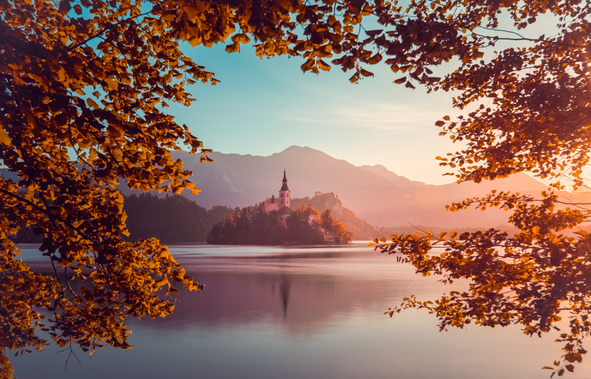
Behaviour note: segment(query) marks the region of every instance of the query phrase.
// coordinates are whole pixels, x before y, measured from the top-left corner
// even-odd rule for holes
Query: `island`
[[[236,208],[219,222],[214,225],[207,237],[208,244],[253,245],[307,245],[330,244],[345,244],[351,242],[353,234],[346,230],[342,223],[332,217],[330,209],[325,210],[322,214],[310,205],[302,205],[295,209],[291,209],[291,193],[287,184],[286,171],[284,175],[278,198],[272,197],[256,205],[242,208]]]

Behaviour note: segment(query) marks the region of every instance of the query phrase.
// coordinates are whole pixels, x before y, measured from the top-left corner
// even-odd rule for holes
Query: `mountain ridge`
[[[215,152],[209,154],[215,163],[199,163],[199,157],[183,152],[172,152],[174,158],[183,159],[184,167],[194,172],[190,180],[203,191],[198,195],[183,194],[205,208],[220,205],[232,207],[244,207],[258,203],[278,192],[285,169],[292,197],[313,197],[316,192],[337,194],[344,206],[372,225],[391,226],[414,224],[455,227],[489,227],[507,223],[508,213],[494,209],[484,212],[473,210],[452,213],[445,211],[445,205],[470,197],[486,195],[492,189],[530,194],[538,194],[548,187],[525,174],[516,174],[509,178],[497,180],[493,182],[434,185],[416,181],[400,176],[380,165],[368,166],[356,166],[342,159],[337,159],[311,147],[291,146],[281,152],[265,156],[230,154]]]

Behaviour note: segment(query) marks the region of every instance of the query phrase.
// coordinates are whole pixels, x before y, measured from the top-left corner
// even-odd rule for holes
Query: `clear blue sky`
[[[348,81],[353,72],[344,73],[338,67],[319,75],[301,72],[302,58],[277,57],[269,59],[258,59],[253,48],[243,46],[240,53],[227,54],[223,44],[208,48],[201,46],[193,48],[185,42],[182,46],[183,51],[208,70],[213,71],[221,82],[215,86],[199,83],[188,88],[197,100],[189,109],[179,106],[171,107],[170,112],[177,116],[177,122],[188,124],[196,136],[203,140],[206,147],[225,153],[251,154],[264,156],[279,152],[292,145],[309,146],[356,165],[369,165],[380,164],[399,175],[433,184],[451,183],[454,177],[442,176],[448,170],[438,165],[434,157],[459,150],[463,147],[452,143],[448,137],[439,137],[439,128],[433,124],[445,115],[455,116],[465,112],[452,108],[451,94],[443,92],[427,94],[423,87],[412,90],[392,82],[402,75],[393,73],[387,65],[373,66],[374,77],[352,84]],[[548,35],[556,31],[556,17],[548,14],[539,16],[536,23],[518,32],[533,39],[544,33]],[[502,30],[514,30],[513,22],[507,14],[499,15]],[[514,42],[500,42],[495,48],[484,49],[486,59],[494,51],[513,46]],[[489,30],[482,30],[482,34],[496,34]],[[436,75],[445,73],[444,69]]]
[[[439,167],[434,157],[458,150],[459,146],[452,144],[448,137],[438,137],[439,129],[433,123],[447,114],[460,114],[451,105],[451,95],[443,92],[427,94],[423,88],[412,90],[392,82],[402,75],[395,74],[385,65],[374,66],[375,77],[365,79],[353,85],[348,80],[352,72],[343,73],[338,67],[320,74],[303,73],[299,67],[304,61],[300,58],[277,57],[269,59],[259,59],[252,48],[244,47],[240,53],[226,54],[223,44],[209,48],[186,46],[182,49],[198,63],[214,73],[221,82],[214,86],[200,83],[187,88],[197,100],[191,107],[173,106],[167,110],[176,116],[176,122],[187,124],[198,138],[204,141],[206,147],[225,153],[249,154],[266,156],[283,150],[292,145],[309,146],[356,165],[368,165],[381,164],[396,173],[412,179],[434,184],[450,183],[454,179],[442,175],[447,169]]]

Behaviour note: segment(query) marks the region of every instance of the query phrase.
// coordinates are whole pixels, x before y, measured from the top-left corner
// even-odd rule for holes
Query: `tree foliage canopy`
[[[41,350],[47,342],[36,335],[35,327],[43,325],[57,344],[71,347],[74,343],[91,352],[103,344],[126,348],[128,331],[123,321],[128,316],[164,316],[174,309],[172,299],[157,292],[174,293],[174,281],[190,289],[199,288],[163,246],[153,239],[133,243],[125,241],[126,229],[122,195],[114,188],[123,178],[132,189],[180,192],[184,187],[195,191],[181,162],[171,159],[169,149],[180,149],[182,143],[193,153],[201,152],[202,143],[184,126],[179,125],[160,109],[171,101],[188,104],[193,100],[184,90],[182,81],[212,81],[212,74],[183,56],[170,29],[165,30],[157,17],[150,17],[140,2],[62,1],[58,6],[52,1],[0,1],[0,157],[4,170],[19,175],[0,178],[0,317],[0,377],[10,376],[11,368],[5,353],[7,347],[19,354],[34,348]],[[53,265],[54,275],[37,274],[17,258],[18,249],[10,238],[20,228],[28,228],[44,237],[40,250]],[[84,280],[84,286],[76,292],[70,284],[72,280]],[[50,309],[52,315],[45,321],[38,308]]]
[[[7,348],[23,352],[30,347],[41,349],[46,342],[34,334],[42,317],[37,308],[51,309],[54,315],[45,323],[53,339],[60,345],[78,344],[89,351],[103,343],[126,348],[125,316],[164,315],[173,310],[171,302],[155,293],[177,281],[190,288],[198,288],[157,240],[127,242],[122,196],[114,187],[123,179],[133,189],[180,192],[185,188],[196,191],[180,161],[174,161],[168,151],[185,147],[193,153],[207,152],[197,138],[162,110],[172,101],[187,105],[194,101],[184,88],[196,82],[217,83],[213,75],[180,52],[180,41],[208,47],[225,42],[229,53],[252,41],[259,57],[287,54],[304,58],[303,70],[317,73],[334,65],[352,73],[351,83],[373,75],[369,67],[382,61],[400,76],[394,81],[412,89],[421,84],[430,90],[459,91],[453,103],[461,109],[477,101],[484,104],[457,121],[446,117],[438,123],[443,132],[467,147],[443,160],[461,180],[491,179],[527,169],[542,177],[558,177],[566,171],[580,185],[582,170],[589,160],[589,14],[591,7],[585,1],[565,0],[514,1],[480,0],[412,0],[402,3],[379,0],[223,0],[209,1],[187,0],[79,0],[0,0],[0,159],[4,169],[19,176],[0,178],[0,277],[1,299],[0,370],[7,376],[11,368],[4,353]],[[477,318],[483,322],[524,321],[532,332],[546,331],[566,300],[579,321],[563,339],[575,347],[585,329],[587,293],[583,276],[589,260],[584,256],[587,236],[564,237],[556,233],[583,220],[585,211],[558,211],[551,193],[540,205],[527,205],[532,199],[506,194],[492,195],[485,199],[473,199],[462,205],[503,205],[516,210],[512,219],[524,232],[513,239],[493,231],[440,242],[450,249],[437,267],[435,258],[426,258],[428,238],[395,236],[386,250],[399,252],[422,269],[472,277],[469,271],[454,271],[493,264],[498,272],[512,267],[506,260],[515,259],[515,278],[502,283],[515,292],[514,305],[522,297],[538,315],[505,309],[511,318]],[[25,227],[45,236],[41,250],[56,268],[54,276],[40,275],[15,258],[19,251],[8,236]],[[549,18],[556,26],[551,35],[524,35],[539,18]],[[488,278],[471,297],[484,302],[490,291]],[[75,277],[87,281],[79,294],[67,284]],[[566,361],[579,360],[577,348],[567,346]],[[436,76],[432,67],[444,64],[448,74]],[[506,255],[499,257],[493,247],[500,240]],[[504,40],[515,45],[489,52]],[[517,295],[519,279],[528,290]],[[515,31],[498,30],[505,23],[511,24]]]
[[[330,209],[321,214],[313,207],[309,205],[302,205],[290,214],[281,214],[277,211],[266,212],[261,206],[255,206],[245,207],[241,209],[237,208],[231,213],[225,216],[221,221],[214,225],[207,237],[207,242],[211,244],[246,245],[279,245],[286,244],[309,245],[325,244],[324,229],[334,234],[336,243],[350,243],[353,235],[345,229],[342,223],[331,216]]]
[[[409,308],[424,308],[437,316],[441,331],[450,326],[462,328],[471,323],[490,327],[520,324],[527,335],[538,335],[555,330],[560,332],[556,341],[564,343],[562,360],[543,368],[552,370],[560,376],[566,371],[574,371],[573,363],[582,362],[582,356],[586,351],[583,346],[583,339],[591,334],[591,311],[589,307],[591,288],[591,234],[584,231],[563,233],[568,229],[580,224],[589,214],[576,209],[559,209],[558,196],[547,194],[541,202],[529,197],[494,193],[489,198],[476,200],[477,207],[499,206],[514,210],[508,220],[521,231],[512,237],[508,233],[493,229],[468,233],[442,233],[438,236],[427,233],[420,235],[392,235],[389,244],[385,238],[373,241],[382,252],[396,255],[398,260],[414,265],[417,272],[423,275],[442,275],[442,283],[451,283],[460,279],[468,279],[468,290],[449,292],[436,301],[423,301],[413,296],[405,297],[402,303],[386,312],[392,317],[394,313]],[[451,205],[453,210],[472,205],[472,200]],[[564,313],[568,314],[568,322],[561,322]]]

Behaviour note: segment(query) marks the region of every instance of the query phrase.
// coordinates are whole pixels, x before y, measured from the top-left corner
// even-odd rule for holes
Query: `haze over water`
[[[174,246],[170,249],[191,275],[207,285],[202,292],[182,292],[174,313],[166,319],[130,320],[130,342],[135,348],[126,351],[109,348],[97,350],[92,358],[76,349],[80,363],[72,356],[65,371],[67,353],[53,346],[41,353],[35,353],[12,359],[17,378],[163,378],[186,377],[217,378],[465,378],[549,378],[549,371],[540,369],[561,356],[561,345],[553,342],[555,335],[529,338],[516,327],[494,329],[471,326],[463,330],[453,329],[439,333],[435,318],[420,310],[409,310],[390,318],[382,314],[389,306],[399,304],[404,296],[414,294],[422,300],[435,299],[442,293],[463,285],[444,286],[435,278],[415,275],[412,267],[397,263],[394,257],[382,255],[360,242],[347,246],[324,247],[192,246]],[[591,364],[586,360],[575,368],[575,374],[566,373],[568,378],[588,378],[591,374]],[[23,258],[38,266],[32,259],[40,254],[33,249],[23,249]]]

